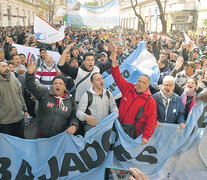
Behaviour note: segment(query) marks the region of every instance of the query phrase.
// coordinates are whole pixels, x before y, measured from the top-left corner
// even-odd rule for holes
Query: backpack
[[[85,112],[86,114],[91,115],[91,113],[89,109],[89,108],[91,105],[93,100],[93,96],[91,92],[87,91],[86,90],[88,97],[88,104],[87,108]],[[108,99],[110,99],[110,96],[109,91],[110,90],[106,89],[106,94]]]

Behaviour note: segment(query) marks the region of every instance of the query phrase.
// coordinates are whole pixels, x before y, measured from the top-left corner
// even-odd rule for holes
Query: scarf
[[[165,108],[165,122],[167,118],[167,114],[170,102],[173,98],[174,94],[173,92],[171,95],[166,95],[161,89],[160,93],[163,103],[163,104]]]
[[[63,111],[67,108],[65,106],[63,100],[64,98],[65,100],[65,95],[68,93],[65,93],[63,97],[60,97],[54,96],[57,100],[57,105],[58,103],[57,108]]]
[[[193,96],[193,98],[190,105],[189,111],[189,113],[191,109],[195,103],[195,98],[196,94],[195,90],[194,92],[190,92],[184,91],[185,92],[181,95],[181,99],[184,105],[184,109],[187,103],[187,97],[189,96]]]

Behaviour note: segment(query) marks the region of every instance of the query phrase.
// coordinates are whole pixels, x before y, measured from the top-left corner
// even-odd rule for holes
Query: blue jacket
[[[153,96],[155,100],[157,103],[157,111],[160,111],[158,112],[157,113],[157,119],[159,122],[170,123],[176,124],[185,123],[184,114],[185,114],[184,105],[181,99],[178,95],[174,93],[173,99],[171,101],[168,109],[166,121],[165,120],[165,108],[162,99],[160,95],[160,92],[153,94]],[[157,101],[158,98],[158,103]]]

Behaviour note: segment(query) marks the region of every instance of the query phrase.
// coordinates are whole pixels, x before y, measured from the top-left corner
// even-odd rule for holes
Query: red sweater
[[[120,71],[118,66],[115,68],[111,67],[111,74],[113,75],[114,79],[122,94],[122,97],[120,102],[119,111],[119,119],[121,123],[125,123],[134,124],[136,115],[138,111],[139,107],[144,105],[147,99],[151,93],[149,89],[145,92],[141,94],[137,94],[135,90],[135,85],[126,81],[120,74]],[[141,118],[136,124],[136,132],[137,136],[143,134],[143,138],[149,139],[153,134],[157,121],[157,107],[156,102],[152,96],[151,96],[145,106],[143,114]]]

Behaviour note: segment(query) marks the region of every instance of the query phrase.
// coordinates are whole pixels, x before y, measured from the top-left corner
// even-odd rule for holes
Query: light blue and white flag
[[[68,23],[69,23],[73,25],[84,26],[88,26],[94,28],[112,28],[115,26],[119,26],[119,15],[120,11],[119,6],[119,0],[114,0],[104,4],[100,6],[89,6],[82,4],[76,0],[67,0],[67,11],[68,15],[67,17]]]
[[[138,77],[142,74],[146,74],[150,77],[151,81],[151,85],[154,86],[156,85],[160,75],[160,73],[158,65],[154,56],[148,51],[147,50],[145,46],[145,42],[141,42],[133,49],[132,49],[120,58],[119,61],[121,75],[129,82],[133,83],[134,85],[137,81]],[[120,91],[115,82],[112,76],[105,73],[103,74],[104,80],[104,86],[111,91],[115,99],[116,99],[121,96],[120,95]]]
[[[36,180],[51,179],[56,179],[60,180],[65,179],[82,179],[86,180],[97,179],[103,179],[104,175],[105,166],[115,166],[123,168],[135,167],[138,168],[148,175],[154,175],[159,174],[168,159],[178,152],[182,152],[179,154],[185,154],[185,151],[189,152],[194,146],[199,144],[202,134],[197,131],[193,130],[198,120],[205,112],[203,112],[204,104],[199,102],[198,106],[194,106],[191,111],[187,120],[185,129],[180,129],[180,124],[165,124],[163,123],[161,127],[156,128],[154,133],[147,145],[141,145],[141,135],[135,140],[126,135],[117,119],[118,114],[114,113],[108,116],[95,127],[88,131],[84,138],[81,136],[73,136],[65,132],[50,138],[46,138],[31,140],[27,140],[0,133],[0,177],[3,179],[32,179]],[[207,132],[204,132],[203,139],[198,148],[199,156],[201,159],[200,164],[200,172],[207,171],[207,161],[206,146]],[[191,161],[187,164],[189,165],[186,171],[195,166],[194,161]],[[167,171],[169,172],[173,172],[172,168]],[[174,162],[174,169],[176,165]]]

